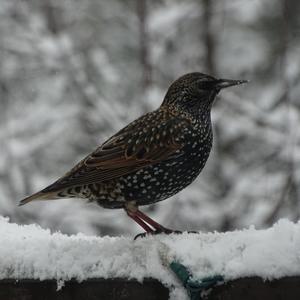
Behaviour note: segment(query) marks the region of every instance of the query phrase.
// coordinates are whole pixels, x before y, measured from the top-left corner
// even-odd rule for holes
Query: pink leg
[[[166,228],[152,219],[148,216],[142,212],[138,210],[137,209],[136,214],[141,220],[142,220],[147,223],[151,226],[157,231],[168,233],[173,232],[172,230]]]
[[[141,219],[134,213],[132,212],[126,211],[128,216],[131,218],[138,224],[147,232],[153,232],[153,229],[146,223]]]
[[[125,209],[127,213],[127,215],[131,218],[143,228],[146,232],[147,233],[155,234],[156,233],[164,233],[168,234],[173,232],[177,233],[181,233],[178,231],[176,231],[166,228],[149,217],[135,207],[135,209],[128,209],[130,208]]]

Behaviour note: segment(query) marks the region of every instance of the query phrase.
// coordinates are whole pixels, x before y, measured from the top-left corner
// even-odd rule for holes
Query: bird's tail
[[[43,192],[41,191],[34,194],[23,199],[19,202],[19,206],[22,206],[32,201],[45,200],[57,199],[57,193],[55,192]]]

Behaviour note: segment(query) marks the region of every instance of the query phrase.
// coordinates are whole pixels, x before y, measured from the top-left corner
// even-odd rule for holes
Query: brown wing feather
[[[69,172],[64,176],[44,190],[45,192],[63,189],[67,187],[111,180],[136,171],[144,167],[166,159],[183,146],[180,141],[183,125],[185,125],[182,120],[172,117],[165,111],[158,110],[145,115],[133,122],[120,131],[78,164]]]

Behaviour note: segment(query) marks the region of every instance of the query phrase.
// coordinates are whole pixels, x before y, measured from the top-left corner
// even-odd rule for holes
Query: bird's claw
[[[146,232],[138,234],[134,237],[134,241],[135,240],[139,238],[143,238],[150,235],[165,234],[172,234],[172,233],[176,234],[180,234],[184,233],[181,231],[168,229],[166,228],[164,229],[158,229],[154,231],[150,232]],[[196,231],[187,231],[187,233],[199,233]]]

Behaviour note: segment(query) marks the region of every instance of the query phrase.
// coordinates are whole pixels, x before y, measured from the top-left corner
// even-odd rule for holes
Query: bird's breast
[[[199,174],[203,168],[208,158],[212,145],[212,132],[204,130],[188,130],[183,137],[184,141],[184,146],[168,158],[160,162],[139,170],[122,178],[124,189],[125,199],[130,200],[135,200],[140,205],[148,204],[163,200],[179,192],[192,182]]]

